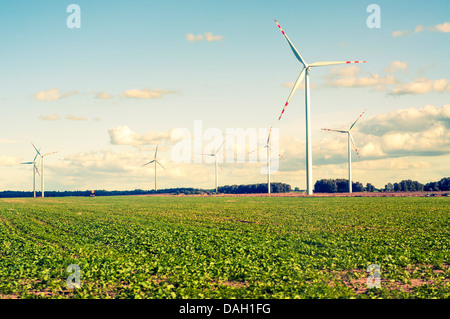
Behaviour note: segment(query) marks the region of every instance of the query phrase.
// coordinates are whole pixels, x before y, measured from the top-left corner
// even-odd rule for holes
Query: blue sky
[[[0,130],[0,189],[29,190],[31,186],[31,169],[19,163],[34,158],[31,140],[45,152],[60,151],[46,160],[46,190],[103,188],[108,189],[152,188],[153,170],[140,167],[152,155],[157,142],[161,144],[161,159],[168,168],[160,174],[159,187],[188,186],[210,188],[214,183],[213,168],[210,164],[175,164],[171,158],[170,130],[181,127],[193,131],[194,120],[202,120],[204,128],[265,128],[274,124],[279,130],[279,148],[286,158],[272,179],[304,188],[304,91],[298,89],[281,121],[277,119],[301,68],[274,22],[276,18],[308,63],[327,60],[368,60],[364,65],[316,68],[311,73],[311,104],[313,147],[313,180],[321,178],[347,178],[345,138],[324,133],[320,127],[347,127],[363,110],[367,110],[353,134],[362,157],[353,159],[353,179],[364,183],[371,182],[381,188],[386,183],[412,177],[425,183],[446,176],[449,170],[449,75],[450,25],[448,1],[356,1],[169,1],[17,1],[0,4],[0,37],[2,44],[0,68],[2,123]],[[265,177],[254,164],[227,164],[220,176],[221,184],[265,182]],[[371,29],[366,26],[367,6],[375,2],[381,9],[381,29]],[[66,7],[73,2],[81,7],[81,29],[68,29]],[[202,37],[202,41],[189,41],[189,34],[197,38]]]

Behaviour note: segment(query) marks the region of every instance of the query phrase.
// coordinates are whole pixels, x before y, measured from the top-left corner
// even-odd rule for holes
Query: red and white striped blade
[[[277,155],[282,159],[285,160],[285,158],[280,154]],[[272,147],[268,145],[269,148],[276,153],[276,152]]]
[[[281,113],[278,120],[280,120],[282,116],[285,111],[286,107],[288,106],[289,102],[293,95],[296,90],[303,80],[305,76],[305,72],[306,68],[303,68],[303,69],[296,81],[292,90],[289,96]]]
[[[215,154],[217,154],[222,146],[223,146],[226,140],[225,138],[223,142],[217,150]]]
[[[261,149],[266,147],[267,146],[264,146],[260,147],[254,150],[249,152],[248,154],[249,154],[259,151]]]
[[[298,51],[288,37],[277,21],[276,19],[275,22],[282,33],[288,42],[288,43],[297,59],[305,66],[307,66],[307,64]]]
[[[359,153],[357,149],[354,141],[352,136],[350,132],[349,133],[349,137],[350,135],[351,142],[357,154],[358,158],[360,158]]]
[[[349,129],[350,131],[352,128],[356,123],[363,115],[366,111],[365,109],[360,115],[351,126]]]
[[[316,62],[309,65],[311,67],[326,66],[333,65],[346,64],[365,63],[368,61],[324,61],[322,62]]]
[[[271,133],[272,129],[272,127],[271,125],[269,132],[267,140],[267,144],[269,144],[270,140]]]
[[[35,145],[31,142],[32,145],[38,154],[41,155],[40,153],[40,149],[38,150]]]
[[[340,130],[330,129],[322,129],[320,130],[331,131],[343,133],[347,133],[347,131]]]

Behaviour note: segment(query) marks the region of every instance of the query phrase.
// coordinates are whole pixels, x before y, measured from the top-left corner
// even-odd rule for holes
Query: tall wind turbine
[[[310,64],[306,63],[306,62],[289,39],[288,37],[276,20],[275,22],[287,41],[297,59],[302,63],[304,67],[296,81],[291,92],[279,117],[280,119],[294,93],[305,77],[305,109],[306,131],[306,168],[307,190],[307,195],[312,195],[313,190],[312,179],[312,163],[311,140],[310,113],[310,88],[309,73],[311,67],[316,67],[333,65],[359,63],[366,63],[366,61],[335,61],[317,62]]]
[[[270,142],[271,144],[271,133],[272,127],[270,127],[270,128],[267,140],[265,145],[255,150],[255,151],[249,152],[249,154],[252,153],[262,148],[267,148],[267,182],[268,194],[272,193],[271,192],[271,181],[270,177],[271,171],[271,150],[274,151],[276,151],[271,147]],[[280,154],[278,156],[284,159]]]
[[[215,186],[216,194],[218,191],[218,168],[217,170],[218,164],[217,159],[217,155],[219,151],[225,142],[225,139],[222,144],[220,146],[214,153],[210,153],[202,154],[200,155],[213,156],[215,159]]]
[[[39,151],[35,148],[37,152],[32,162],[23,162],[20,164],[32,164],[33,166],[33,197],[36,197],[35,173],[37,172],[39,176],[38,166],[36,162],[36,159],[39,154]],[[34,148],[34,145],[33,146]]]
[[[144,166],[149,165],[147,164],[155,163],[155,168],[154,166],[155,174],[155,193],[157,190],[157,164],[161,166],[164,170],[165,169],[161,163],[156,159],[157,155],[158,146],[156,148],[154,156],[154,160],[151,161],[143,165]]]
[[[348,175],[349,193],[352,193],[352,183],[351,162],[351,144],[352,144],[358,156],[358,158],[360,157],[353,138],[350,131],[354,126],[359,119],[361,118],[365,111],[353,122],[353,123],[348,130],[344,130],[326,129],[321,129],[327,131],[331,131],[348,134],[347,135],[348,143]]]
[[[32,144],[36,151],[39,156],[40,156],[41,172],[40,177],[41,175],[41,196],[44,197],[44,192],[45,194],[44,187],[44,158],[49,155],[51,155],[56,153],[58,152],[53,152],[45,154],[41,154],[40,152],[33,143]]]

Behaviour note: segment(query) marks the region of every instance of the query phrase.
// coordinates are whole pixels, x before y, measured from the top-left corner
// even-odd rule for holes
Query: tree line
[[[88,197],[93,195],[98,196],[142,195],[158,194],[185,195],[206,195],[215,194],[215,190],[211,189],[187,188],[173,188],[156,190],[144,190],[140,189],[120,191],[94,190],[78,191],[45,191],[46,197],[83,196]],[[352,192],[401,192],[424,191],[450,191],[450,177],[445,177],[438,181],[424,184],[409,179],[398,182],[386,184],[384,188],[378,189],[374,187],[371,183],[367,183],[365,187],[361,182],[352,182]],[[314,193],[339,193],[348,192],[348,179],[322,179],[317,181],[314,186]],[[227,194],[244,194],[267,193],[267,183],[260,184],[240,185],[228,185],[218,187],[218,193]],[[0,198],[23,197],[33,197],[33,191],[0,191]],[[292,191],[291,185],[284,183],[271,183],[271,193],[286,193]],[[36,192],[36,196],[40,198],[40,192]],[[296,186],[295,191],[300,191]]]
[[[239,185],[229,185],[218,187],[218,192],[226,194],[245,194],[264,193],[268,193],[268,184],[264,183],[264,184]],[[271,189],[271,193],[286,193],[292,191],[291,185],[283,183],[270,183]]]
[[[403,192],[426,191],[450,191],[450,177],[446,177],[438,181],[425,184],[409,179],[398,182],[386,184],[384,188],[376,189],[371,183],[367,183],[365,187],[359,182],[352,182],[352,192],[372,192],[376,191],[381,192]],[[317,181],[314,186],[314,193],[333,193],[348,192],[348,179],[322,179]]]

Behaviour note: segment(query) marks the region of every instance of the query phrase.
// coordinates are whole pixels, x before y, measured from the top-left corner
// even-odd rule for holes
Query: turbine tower
[[[157,164],[161,166],[164,170],[165,169],[161,163],[156,159],[157,155],[158,146],[156,148],[154,156],[154,160],[151,161],[143,165],[144,166],[145,166],[154,162],[155,164],[154,171],[155,169],[155,193],[157,190]]]
[[[331,131],[348,134],[347,135],[348,143],[348,175],[349,193],[352,193],[352,181],[351,162],[351,144],[352,144],[358,156],[358,158],[360,157],[353,138],[351,134],[351,130],[359,119],[360,119],[365,112],[365,110],[353,123],[348,130],[344,130],[326,129],[321,129],[327,131]]]
[[[39,154],[39,151],[35,148],[37,152],[32,162],[23,162],[20,164],[32,164],[33,166],[33,197],[36,197],[36,191],[35,174],[37,171],[38,175],[40,175],[37,166],[38,168],[37,162],[36,164],[36,159]],[[34,148],[34,145],[33,146]]]
[[[272,193],[271,192],[271,178],[270,180],[271,174],[271,150],[274,151],[276,151],[271,147],[270,142],[271,144],[271,133],[272,127],[270,127],[270,128],[267,140],[265,145],[251,152],[249,152],[249,154],[259,150],[259,149],[263,148],[267,148],[267,182],[268,194]],[[278,156],[283,159],[285,159],[279,154]]]
[[[59,152],[53,152],[45,154],[42,155],[40,152],[33,143],[32,144],[36,151],[39,156],[40,156],[41,172],[40,177],[41,175],[41,196],[44,197],[44,192],[45,194],[44,187],[44,159],[46,156],[54,154]],[[39,164],[38,165],[39,167]]]
[[[216,151],[217,152],[211,153],[205,153],[207,154],[202,153],[201,155],[212,156],[215,158],[215,186],[216,194],[218,191],[218,170],[217,168],[218,164],[217,159],[217,155],[219,151],[225,142],[225,139],[222,144],[220,146]]]
[[[365,63],[367,61],[333,61],[317,62],[309,64],[305,61],[276,20],[275,22],[287,41],[297,59],[303,64],[303,68],[298,78],[297,79],[291,92],[279,117],[280,120],[294,93],[305,78],[305,109],[306,131],[306,169],[307,191],[307,195],[312,195],[313,191],[312,176],[312,163],[311,140],[310,113],[310,84],[309,75],[311,67],[316,67],[334,65],[342,64]]]

